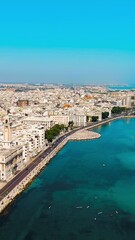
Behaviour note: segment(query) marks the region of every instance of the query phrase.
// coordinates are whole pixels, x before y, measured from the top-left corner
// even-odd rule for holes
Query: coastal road
[[[54,150],[63,140],[72,134],[81,129],[83,128],[81,126],[81,128],[73,130],[74,131],[69,132],[64,135],[60,137],[47,149],[43,152],[37,157],[26,167],[16,175],[15,175],[13,179],[8,182],[0,191],[0,200],[2,200],[6,195],[10,193],[14,187],[18,185],[23,179],[27,177],[27,176],[38,164]]]
[[[52,144],[49,148],[44,151],[38,156],[26,167],[21,171],[11,180],[0,190],[0,200],[1,200],[13,190],[23,179],[27,177],[27,176],[39,163],[43,161],[43,159],[49,155],[64,139],[76,132],[82,129],[89,128],[93,128],[97,126],[97,123],[92,123],[87,126],[78,128],[66,133],[66,134],[60,137],[52,143]],[[103,121],[98,122],[98,125],[102,125],[104,123],[108,121],[111,121],[123,116],[124,115],[120,115],[116,118],[117,117],[110,118],[106,120],[101,120]]]

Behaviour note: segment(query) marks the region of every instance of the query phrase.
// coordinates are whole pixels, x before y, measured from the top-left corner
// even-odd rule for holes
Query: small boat
[[[84,207],[80,206],[77,206],[76,208],[80,208],[79,209]]]
[[[100,215],[104,212],[98,212],[98,215]]]
[[[115,213],[118,214],[118,211],[116,209]]]
[[[89,206],[85,207],[87,208],[91,207]]]
[[[96,221],[97,220],[95,216],[94,220]]]
[[[102,164],[103,167],[107,166],[105,165],[107,164]]]
[[[51,207],[52,206],[49,206],[49,210]]]

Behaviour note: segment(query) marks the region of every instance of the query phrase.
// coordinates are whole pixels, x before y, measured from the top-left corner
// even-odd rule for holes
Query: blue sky
[[[134,83],[135,77],[135,13],[135,2],[132,0],[113,0],[112,2],[105,0],[96,0],[70,1],[55,0],[47,1],[43,0],[33,1],[25,0],[21,1],[15,0],[5,0],[0,3],[0,82],[32,82],[39,83],[39,82],[66,83]]]

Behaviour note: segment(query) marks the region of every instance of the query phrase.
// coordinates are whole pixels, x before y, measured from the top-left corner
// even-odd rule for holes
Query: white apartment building
[[[30,158],[29,153],[28,145],[26,142],[23,146],[23,159],[24,163],[28,162]]]
[[[88,121],[89,122],[91,122],[92,118],[92,116],[97,116],[98,117],[98,121],[101,121],[102,119],[102,112],[100,111],[95,111],[97,110],[93,111],[95,110],[92,111],[87,113]]]
[[[24,163],[28,162],[30,158],[29,153],[28,144],[24,139],[20,138],[21,139],[15,139],[17,140],[13,142],[13,145],[16,146],[22,146],[23,152],[22,157],[23,155],[23,161]]]
[[[32,157],[34,156],[39,152],[44,149],[45,149],[46,145],[45,138],[45,131],[44,126],[31,125],[30,128],[23,131],[21,136],[15,137],[17,138],[13,141],[14,145],[18,145],[23,147],[23,156],[24,162],[25,162],[29,161],[30,157]]]
[[[17,171],[21,169],[23,165],[23,150],[21,146],[19,147],[7,149],[4,148],[0,149],[0,180],[3,181],[9,181],[16,172]]]
[[[75,126],[79,126],[77,127],[82,126],[86,126],[87,122],[86,121],[86,115],[78,115],[73,114],[69,115],[69,121],[73,121],[74,125]]]
[[[65,124],[63,125],[68,126],[69,120],[69,116],[67,115],[52,115],[50,116],[53,121],[54,124]]]
[[[21,169],[23,165],[23,150],[22,146],[18,146],[14,147],[12,146],[11,135],[11,124],[9,119],[8,116],[7,116],[3,124],[3,147],[0,148],[0,180],[4,181],[8,181],[15,173],[17,171]]]
[[[35,126],[35,127],[33,126],[29,131],[26,136],[27,140],[28,152],[29,150],[30,157],[34,156],[35,155],[42,150],[45,149],[46,145],[45,138],[45,130],[43,126]]]
[[[125,96],[122,100],[122,106],[129,108],[131,107],[131,96]]]
[[[50,129],[50,128],[53,124],[53,120],[49,117],[44,117],[40,116],[42,117],[27,117],[23,119],[23,123],[29,124],[31,125],[35,124],[33,125],[43,125],[45,129]]]

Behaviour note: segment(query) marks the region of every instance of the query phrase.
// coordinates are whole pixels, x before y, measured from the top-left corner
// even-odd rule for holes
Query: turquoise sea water
[[[111,90],[117,91],[116,90],[120,91],[124,90],[128,91],[131,90],[135,90],[135,85],[128,85],[124,86],[109,86],[108,88]]]
[[[93,141],[73,142],[68,143],[57,155],[40,175],[14,202],[0,217],[0,240],[89,240],[135,240],[135,119],[126,120],[118,120],[95,129],[98,132],[103,136],[101,138]]]

